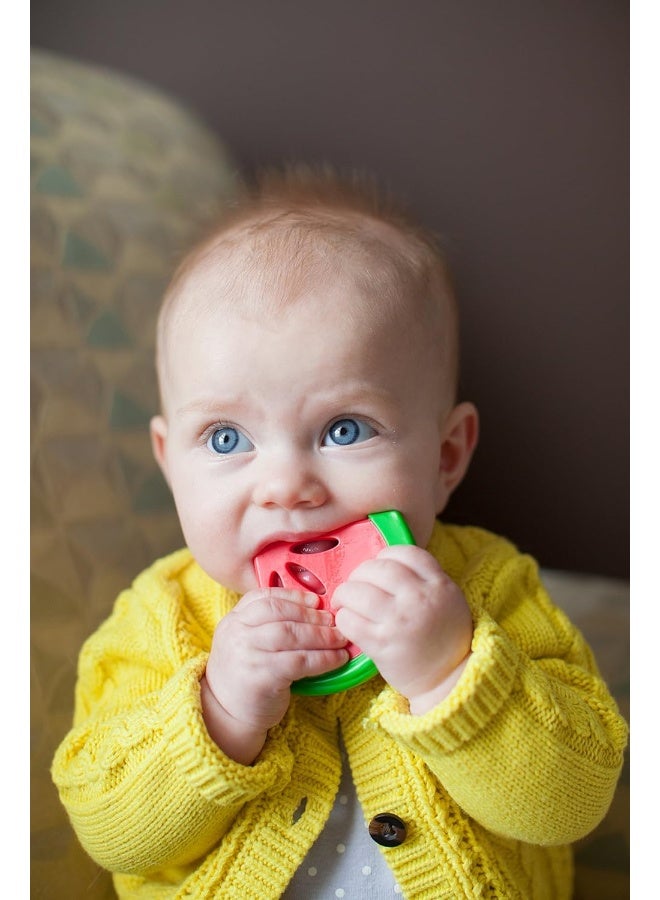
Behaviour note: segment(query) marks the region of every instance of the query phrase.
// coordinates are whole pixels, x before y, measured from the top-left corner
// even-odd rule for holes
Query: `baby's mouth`
[[[254,555],[254,559],[268,548],[276,544],[283,543],[289,544],[292,554],[309,555],[325,552],[337,546],[339,542],[337,538],[332,536],[342,525],[324,531],[302,532],[278,532],[265,539],[258,547]]]

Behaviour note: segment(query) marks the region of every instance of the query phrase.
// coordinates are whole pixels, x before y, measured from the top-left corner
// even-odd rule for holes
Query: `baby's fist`
[[[386,681],[409,700],[411,712],[418,714],[426,711],[444,699],[458,679],[470,651],[473,629],[471,612],[462,592],[427,551],[412,545],[386,547],[376,558],[366,561],[356,568],[346,583],[338,587],[333,597],[337,627],[372,658]]]

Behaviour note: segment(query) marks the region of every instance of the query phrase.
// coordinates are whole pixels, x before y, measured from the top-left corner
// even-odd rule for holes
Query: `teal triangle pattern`
[[[134,495],[142,482],[145,478],[145,466],[140,462],[138,462],[123,453],[119,452],[117,457],[120,468],[124,477],[124,480],[131,495]]]
[[[131,341],[125,330],[120,318],[112,311],[106,311],[99,316],[92,324],[87,337],[87,343],[91,346],[110,348],[129,346]]]
[[[96,309],[96,304],[94,300],[74,287],[70,291],[67,295],[67,303],[71,309],[76,320],[83,324],[88,323],[92,317]]]
[[[59,166],[50,166],[42,172],[35,184],[35,191],[42,194],[75,197],[83,196],[84,192],[67,169]]]
[[[115,391],[112,402],[110,417],[110,426],[118,429],[147,424],[151,417],[150,413],[128,396],[119,391]]]
[[[133,498],[132,504],[134,511],[139,513],[161,511],[172,507],[173,503],[172,497],[165,481],[159,472],[155,472],[148,476],[145,480]]]
[[[68,267],[89,270],[112,270],[112,262],[93,244],[73,232],[68,232],[65,239],[63,259],[63,264]]]
[[[31,116],[30,123],[30,129],[31,135],[39,137],[46,136],[49,134],[50,130],[46,124],[39,119],[34,116]]]

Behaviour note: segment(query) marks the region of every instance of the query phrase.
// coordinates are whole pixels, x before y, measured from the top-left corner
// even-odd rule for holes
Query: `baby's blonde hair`
[[[217,302],[219,297],[229,298],[246,313],[260,318],[300,297],[305,285],[322,283],[324,279],[350,278],[373,315],[387,316],[405,309],[414,315],[425,316],[442,325],[443,365],[450,392],[455,395],[458,376],[458,318],[453,288],[439,237],[416,222],[392,195],[379,189],[374,178],[355,173],[345,176],[326,166],[316,168],[298,165],[260,172],[252,185],[243,185],[238,198],[203,239],[182,259],[165,293],[158,320],[157,337],[157,366],[161,383],[168,334],[186,289],[199,271],[210,273],[217,289],[212,300],[196,298],[195,302],[201,305]],[[248,291],[256,283],[263,289]]]

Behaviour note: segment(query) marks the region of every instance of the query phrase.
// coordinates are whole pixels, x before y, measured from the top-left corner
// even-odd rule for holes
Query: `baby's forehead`
[[[265,300],[277,297],[279,302],[290,302],[309,284],[341,280],[365,295],[396,294],[403,305],[422,291],[431,292],[434,288],[433,283],[444,279],[443,262],[418,241],[385,222],[352,211],[282,209],[250,217],[218,232],[188,257],[177,276],[170,295],[185,295],[188,303],[197,295],[211,293],[217,301],[227,297],[237,304],[257,291]]]
[[[454,320],[453,298],[442,261],[418,240],[389,224],[358,213],[332,210],[274,209],[242,219],[215,233],[186,259],[164,301],[159,324],[159,354],[162,362],[175,348],[171,337],[194,322],[233,312],[262,321],[273,319],[311,297],[333,293],[337,297],[336,287],[341,285],[346,302],[339,302],[336,314],[344,317],[346,327],[371,320],[380,328],[389,326],[400,328],[413,321],[424,321],[429,335],[453,344]]]

